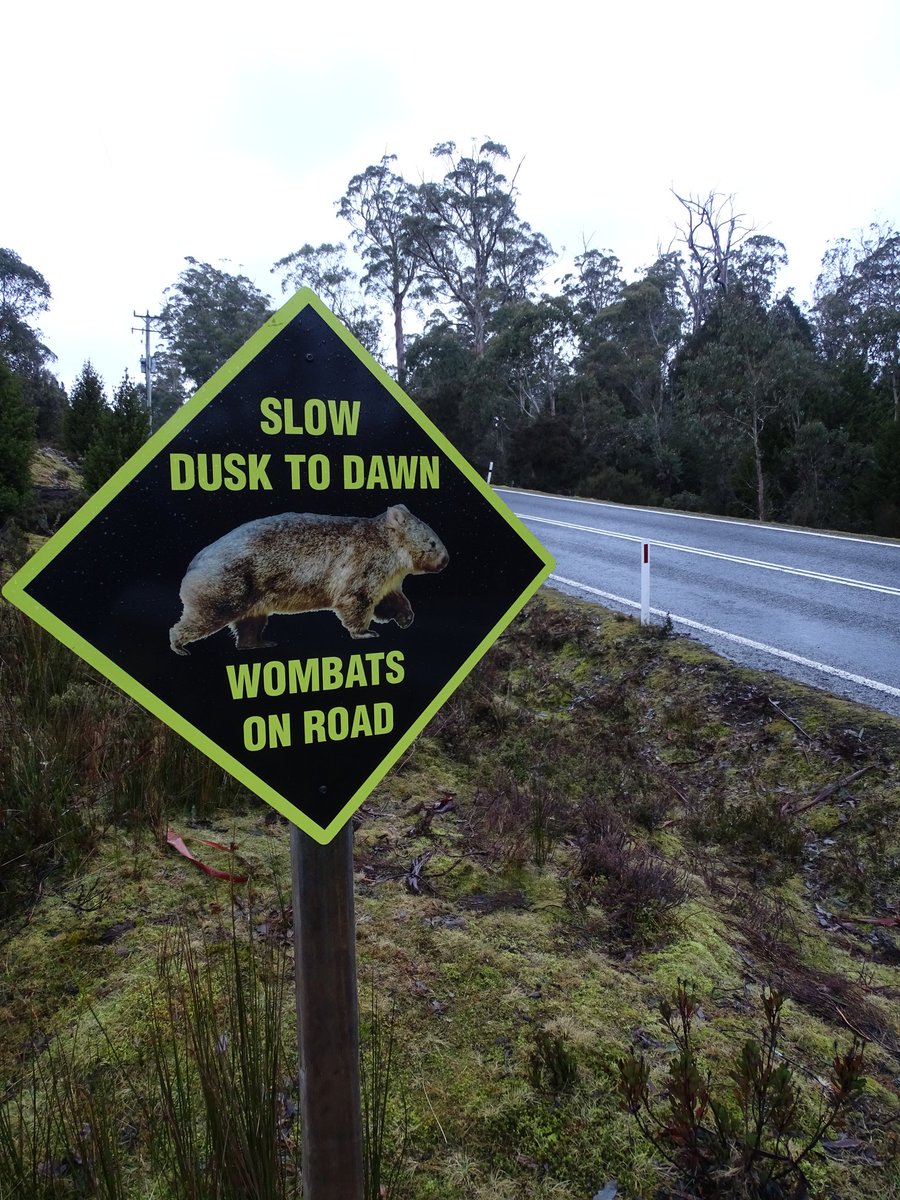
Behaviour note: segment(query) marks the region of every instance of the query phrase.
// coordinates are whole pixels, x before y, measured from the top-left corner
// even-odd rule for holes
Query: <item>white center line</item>
[[[834,666],[806,658],[782,649],[700,623],[687,618],[665,613],[662,609],[652,608],[651,612],[664,618],[667,614],[673,623],[797,664],[827,675],[895,697],[900,699],[900,688],[850,672]],[[552,574],[550,580],[635,609],[640,608],[639,603],[612,593],[606,592],[575,580]]]
[[[616,539],[640,543],[647,540],[652,546],[753,567],[835,584],[877,592],[882,594],[900,597],[900,588],[882,584],[808,570],[791,566],[703,549],[687,545],[643,538],[615,531],[542,517],[530,513],[515,512],[520,519]]]

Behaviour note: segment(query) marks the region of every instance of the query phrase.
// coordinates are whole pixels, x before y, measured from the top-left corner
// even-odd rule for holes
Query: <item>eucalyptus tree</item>
[[[705,196],[693,195],[682,196],[672,190],[683,211],[680,223],[676,223],[676,237],[670,250],[676,245],[680,246],[677,262],[681,282],[690,308],[693,333],[698,332],[715,304],[729,293],[737,250],[754,231],[746,222],[746,216],[735,211],[735,196],[711,191]]]
[[[526,299],[553,255],[548,241],[517,216],[517,170],[509,181],[501,168],[510,157],[506,146],[487,139],[467,155],[458,153],[454,141],[439,143],[430,153],[445,165],[445,174],[440,182],[423,182],[416,190],[414,209],[408,225],[423,277],[454,308],[478,359],[484,354],[489,314],[506,301]]]
[[[745,293],[754,297],[765,307],[769,307],[774,298],[779,271],[788,264],[788,257],[784,244],[772,236],[761,234],[750,234],[738,246],[733,256],[730,278],[732,286],[740,286]]]
[[[608,309],[618,298],[624,285],[622,277],[620,260],[611,250],[586,249],[574,259],[574,270],[562,277],[562,292],[572,307],[574,318],[580,327],[588,326],[602,312]]]
[[[847,238],[838,240],[826,253],[816,288],[815,311],[819,333],[826,356],[833,363],[854,359],[865,367],[873,384],[885,394],[893,422],[900,422],[900,234],[890,226],[873,225],[854,243]]]
[[[270,314],[270,300],[249,278],[186,256],[187,266],[180,273],[176,282],[164,291],[166,298],[162,311],[161,334],[164,349],[177,359],[186,381],[195,388],[203,384],[261,326]]]
[[[35,321],[47,308],[51,299],[51,288],[44,276],[11,249],[0,247],[0,355],[20,380],[22,401],[33,407],[37,415],[37,435],[44,441],[56,442],[59,438],[66,401],[65,390],[47,367],[56,358],[43,343]]]
[[[770,490],[775,454],[779,452],[792,412],[803,411],[803,397],[818,386],[818,364],[812,347],[803,332],[798,312],[789,297],[782,297],[768,311],[756,297],[736,288],[713,308],[701,330],[688,341],[677,365],[676,375],[683,418],[694,423],[711,452],[709,466],[717,472],[717,480],[710,479],[715,505],[727,505],[741,502],[733,490],[736,479],[740,483],[742,461],[749,465],[753,512],[759,521],[770,519],[772,507]]]
[[[23,373],[41,366],[53,356],[41,342],[38,332],[32,327],[33,318],[48,308],[52,293],[46,279],[39,271],[24,262],[16,252],[8,248],[0,248],[0,353],[14,371]]]
[[[485,470],[491,458],[492,401],[482,385],[481,360],[476,359],[470,343],[462,337],[457,325],[436,313],[421,334],[410,341],[407,358],[407,389],[410,395],[465,457]]]
[[[685,314],[680,302],[677,266],[672,255],[664,255],[649,267],[640,279],[621,287],[617,296],[594,320],[605,336],[604,384],[615,392],[631,425],[633,440],[650,451],[643,459],[652,467],[653,482],[667,491],[676,485],[679,473],[678,456],[672,444],[673,418],[669,369],[681,340]]]
[[[376,357],[380,355],[381,335],[381,322],[377,310],[366,304],[356,273],[347,262],[345,247],[339,244],[323,243],[317,246],[307,243],[273,264],[272,272],[282,276],[281,287],[283,292],[292,291],[304,286],[311,288],[328,306],[358,340]]]
[[[497,392],[511,402],[510,420],[513,424],[542,417],[556,418],[559,394],[570,379],[572,354],[571,311],[564,298],[544,296],[538,301],[527,300],[509,301],[497,310],[490,319],[490,336],[483,360],[485,372],[489,372]]]
[[[874,470],[868,498],[874,531],[886,536],[900,537],[900,422],[892,421],[885,425],[874,446]]]
[[[361,281],[364,291],[387,301],[391,308],[395,357],[398,381],[404,387],[406,378],[406,351],[404,327],[404,309],[409,300],[422,293],[421,264],[415,253],[411,222],[415,201],[415,188],[393,170],[396,155],[384,155],[379,163],[371,165],[351,179],[344,195],[338,202],[339,214],[350,226],[353,243],[366,268]]]

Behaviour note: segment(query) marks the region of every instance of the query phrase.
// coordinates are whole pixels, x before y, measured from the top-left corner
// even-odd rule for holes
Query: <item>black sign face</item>
[[[549,573],[553,561],[489,488],[311,292],[303,290],[278,312],[6,586],[5,596],[318,841],[329,842]]]

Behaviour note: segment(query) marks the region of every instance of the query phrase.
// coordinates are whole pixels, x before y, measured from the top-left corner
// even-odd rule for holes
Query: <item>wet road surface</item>
[[[541,495],[499,488],[498,494],[557,558],[551,584],[574,595],[629,612],[639,609],[642,542],[649,542],[652,620],[659,622],[669,613],[677,632],[690,634],[716,651],[746,666],[770,670],[900,717],[900,542],[803,530]]]

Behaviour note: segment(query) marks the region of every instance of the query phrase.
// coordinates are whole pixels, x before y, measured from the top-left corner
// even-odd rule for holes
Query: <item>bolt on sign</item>
[[[3,595],[149,710],[323,845],[332,839],[549,574],[554,561],[472,468],[311,291],[303,289],[278,311],[5,586]]]

